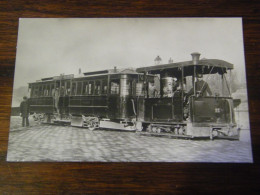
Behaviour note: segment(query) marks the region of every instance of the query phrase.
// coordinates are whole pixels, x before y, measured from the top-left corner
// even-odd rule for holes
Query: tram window
[[[35,86],[34,93],[33,97],[38,97],[38,86]]]
[[[111,94],[119,94],[119,82],[121,81],[117,80],[113,80],[112,82],[111,80]]]
[[[95,95],[100,95],[101,89],[101,82],[99,81],[95,81]]]
[[[41,96],[45,96],[45,85],[43,85],[42,88],[41,92]]]
[[[36,86],[34,86],[33,95],[33,97],[37,97],[37,92],[38,90]]]
[[[102,92],[100,93],[104,94],[107,94],[107,80],[103,80],[102,83]]]
[[[54,96],[54,90],[55,92],[54,85],[55,84],[51,84],[50,89],[50,96]]]
[[[43,85],[42,92],[42,96],[46,96],[46,85]]]
[[[82,87],[82,82],[78,82],[77,85],[77,95],[81,95]]]
[[[89,93],[89,82],[86,82],[85,90],[85,94],[88,95]]]
[[[34,97],[34,86],[31,86],[31,95],[29,96]]]
[[[43,86],[40,86],[39,89],[38,95],[40,98],[43,94]]]
[[[33,97],[34,87],[35,86],[31,86],[30,97]]]
[[[50,84],[46,85],[45,94],[45,96],[49,96],[50,94],[50,85],[48,85]]]
[[[144,96],[144,89],[143,82],[140,82],[136,83],[136,96]]]
[[[91,95],[92,91],[92,86],[93,84],[89,82],[88,85],[88,95]]]
[[[85,95],[89,94],[88,93],[88,82],[83,82],[83,90],[82,94]]]
[[[94,85],[94,81],[90,81],[89,84],[89,95],[93,95],[94,93],[94,88],[95,90]]]
[[[72,84],[71,95],[76,95],[76,83],[74,81]]]
[[[46,96],[46,85],[43,85],[43,91],[42,96]]]
[[[45,85],[44,87],[43,96],[47,96],[47,86],[49,85]]]
[[[33,97],[34,93],[33,95],[34,91],[34,86],[31,86],[31,92],[30,97]]]
[[[185,82],[186,82],[184,87],[185,87],[186,92],[188,92],[192,89],[190,88],[193,88],[192,80],[192,76],[188,76],[185,78]]]
[[[32,89],[30,85],[28,89],[29,98],[31,98],[31,91]]]
[[[47,83],[44,87],[44,94],[42,95],[47,96],[48,96],[49,90],[49,85]]]
[[[89,89],[88,93],[89,95],[93,95],[94,93],[94,81],[89,81],[88,87]]]

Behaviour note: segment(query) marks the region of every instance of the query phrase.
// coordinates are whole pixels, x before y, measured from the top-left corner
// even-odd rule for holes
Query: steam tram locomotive
[[[36,118],[40,118],[43,122],[52,123],[60,123],[69,124],[73,126],[85,127],[93,130],[97,128],[105,128],[135,131],[142,135],[151,135],[175,137],[188,138],[215,138],[238,139],[239,135],[234,115],[234,107],[239,104],[239,100],[233,100],[231,96],[231,90],[226,77],[227,73],[233,69],[233,65],[223,60],[211,59],[199,59],[200,53],[193,53],[191,61],[175,63],[138,68],[136,70],[130,69],[121,70],[114,68],[115,69],[84,73],[76,76],[72,75],[63,75],[42,79],[36,82],[29,84],[30,96],[30,111],[33,112]],[[214,95],[206,96],[204,85],[200,90],[196,89],[197,75],[201,74],[211,78],[215,84],[221,81],[221,85],[218,90]]]

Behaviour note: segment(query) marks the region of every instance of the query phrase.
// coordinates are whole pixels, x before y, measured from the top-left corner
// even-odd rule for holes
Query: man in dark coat
[[[195,84],[196,94],[203,97],[207,96],[207,93],[210,97],[212,94],[212,93],[209,87],[208,83],[203,80],[203,75],[201,74],[197,74],[197,80]],[[194,93],[194,89],[193,88],[189,91],[188,95],[192,95]]]
[[[26,122],[26,126],[29,126],[29,118],[28,120],[29,114],[29,104],[28,100],[26,96],[25,97],[24,95],[23,100],[20,105],[20,113],[22,114],[20,114],[22,118],[22,125],[24,128]]]

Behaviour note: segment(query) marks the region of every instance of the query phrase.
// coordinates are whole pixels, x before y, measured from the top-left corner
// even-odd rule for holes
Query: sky
[[[239,81],[245,81],[245,67],[242,25],[242,18],[108,18],[91,18],[65,19],[51,18],[47,19],[39,18],[20,18],[19,24],[17,50],[15,70],[14,89],[28,85],[28,83],[47,77],[56,76],[62,74],[77,74],[80,67],[83,72],[95,71],[107,69],[119,68],[135,68],[154,65],[154,59],[159,55],[162,59],[162,64],[167,63],[170,58],[175,62],[186,61],[191,60],[191,52],[197,52],[201,53],[201,58],[214,59],[221,59],[232,63],[239,76]]]

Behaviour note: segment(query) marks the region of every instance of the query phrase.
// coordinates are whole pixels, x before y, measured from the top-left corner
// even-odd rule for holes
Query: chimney
[[[117,67],[115,65],[114,67],[114,73],[118,72],[117,71]]]
[[[192,57],[193,65],[197,65],[199,61],[199,59],[201,54],[197,52],[193,52],[195,53],[191,53]]]

